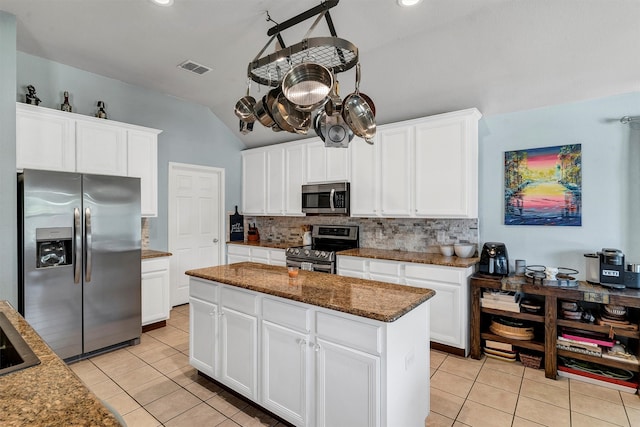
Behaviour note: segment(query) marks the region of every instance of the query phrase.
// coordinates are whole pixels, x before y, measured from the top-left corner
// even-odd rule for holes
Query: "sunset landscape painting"
[[[538,148],[505,152],[504,165],[504,179],[505,225],[581,226],[581,186],[581,144],[568,145]]]

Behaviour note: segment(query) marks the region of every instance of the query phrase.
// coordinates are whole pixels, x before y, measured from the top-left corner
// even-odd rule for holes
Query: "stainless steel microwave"
[[[302,211],[308,215],[336,215],[349,216],[350,212],[349,206],[350,204],[350,184],[347,182],[336,182],[334,183],[327,183],[308,185],[302,185]]]

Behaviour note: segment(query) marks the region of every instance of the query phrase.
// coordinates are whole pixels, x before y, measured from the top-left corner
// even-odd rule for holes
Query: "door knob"
[[[213,243],[218,243],[219,239],[218,238],[214,238],[213,241]]]

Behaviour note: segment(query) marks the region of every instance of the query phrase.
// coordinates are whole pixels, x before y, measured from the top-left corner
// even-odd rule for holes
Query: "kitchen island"
[[[0,310],[6,317],[35,354],[40,361],[40,364],[0,376],[0,425],[7,426],[120,426],[118,420],[47,345],[17,311],[7,301],[0,301]]]
[[[190,278],[190,363],[203,373],[291,423],[301,426],[377,426],[422,425],[429,412],[429,300],[436,294],[433,290],[300,270],[297,277],[289,277],[286,268],[246,262],[186,271]]]

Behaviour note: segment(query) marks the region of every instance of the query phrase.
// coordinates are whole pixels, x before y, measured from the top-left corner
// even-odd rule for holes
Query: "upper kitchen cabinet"
[[[141,178],[141,216],[157,216],[157,141],[159,130],[50,109],[21,103],[16,103],[16,165],[18,170],[35,169],[136,177]]]
[[[306,167],[306,183],[316,183],[340,181],[349,181],[350,177],[350,148],[325,147],[324,142],[318,138],[313,138],[306,145]]]
[[[301,204],[301,188],[304,178],[305,153],[306,149],[305,145],[297,142],[242,151],[243,201],[243,213],[250,215],[302,215]]]
[[[351,215],[356,216],[455,218],[477,218],[477,169],[478,147],[477,124],[481,115],[477,109],[469,109],[379,127],[373,146],[358,141],[352,142],[351,175]]]
[[[16,110],[16,159],[17,169],[40,169],[56,171],[75,171],[75,122],[68,116],[64,116],[53,110],[18,103]]]
[[[127,175],[127,137],[126,130],[116,124],[95,123],[87,121],[76,121],[76,171],[84,173],[125,176]]]

